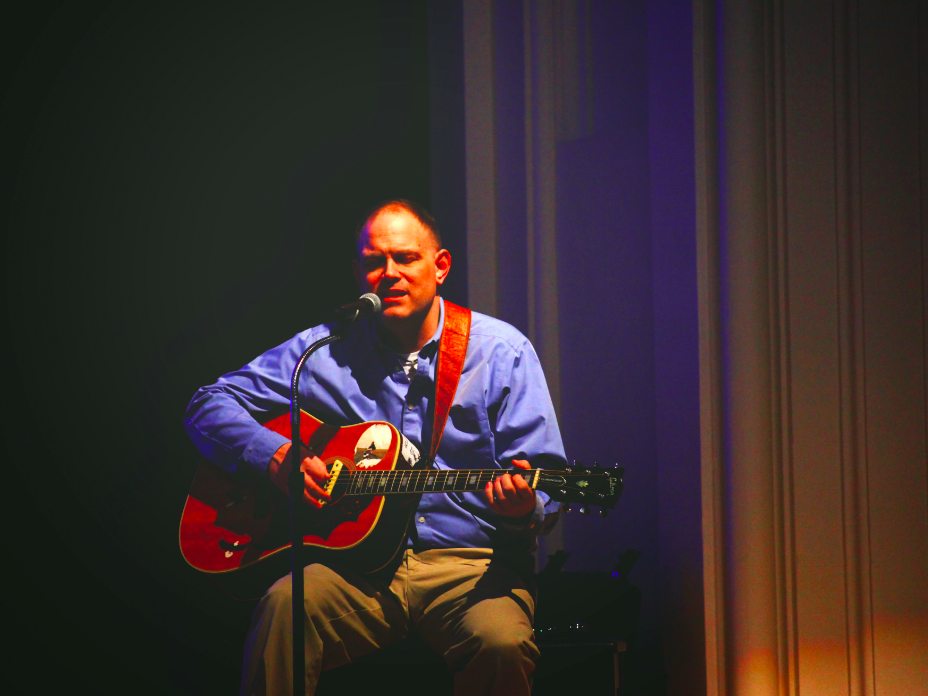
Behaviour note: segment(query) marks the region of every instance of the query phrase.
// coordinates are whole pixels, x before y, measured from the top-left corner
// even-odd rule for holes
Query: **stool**
[[[418,693],[439,696],[453,694],[453,677],[441,657],[433,651],[420,636],[415,634],[375,651],[347,665],[323,672],[316,692],[317,696],[338,696],[375,691],[381,695]],[[612,638],[586,638],[560,642],[542,642],[538,644],[541,654],[534,676],[533,696],[577,692],[594,696],[615,696],[620,693],[620,678],[626,643]]]
[[[317,696],[344,696],[357,693],[376,693],[381,696],[396,694],[406,696],[417,693],[432,696],[453,696],[453,677],[441,657],[430,648],[422,637],[414,633],[408,637],[379,649],[348,664],[322,673],[316,692]]]
[[[620,693],[621,683],[620,676],[627,646],[625,642],[614,638],[583,637],[561,642],[538,642],[541,655],[534,677],[533,696],[562,695],[570,692],[586,694],[593,696],[615,696]]]

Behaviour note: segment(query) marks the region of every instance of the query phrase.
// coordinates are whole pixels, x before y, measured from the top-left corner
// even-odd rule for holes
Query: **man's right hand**
[[[301,444],[301,468],[304,480],[303,499],[305,503],[317,508],[323,507],[321,501],[327,501],[331,498],[322,488],[329,477],[326,466],[322,460]],[[268,477],[274,485],[289,496],[289,477],[292,467],[291,458],[288,454],[292,443],[285,443],[275,452],[268,466]]]

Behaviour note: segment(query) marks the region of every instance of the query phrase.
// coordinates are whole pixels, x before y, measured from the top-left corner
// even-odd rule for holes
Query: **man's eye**
[[[365,257],[362,261],[362,267],[365,271],[369,271],[378,269],[383,267],[385,262],[383,257]]]

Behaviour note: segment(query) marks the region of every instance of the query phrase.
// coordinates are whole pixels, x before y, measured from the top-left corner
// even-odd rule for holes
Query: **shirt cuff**
[[[544,519],[545,513],[545,505],[546,501],[540,496],[536,494],[536,504],[535,509],[531,514],[521,518],[512,518],[500,517],[501,528],[509,532],[516,533],[534,533]]]
[[[285,436],[266,428],[261,427],[252,437],[243,453],[242,458],[249,467],[263,477],[267,477],[267,469],[272,457],[281,446],[290,442]]]

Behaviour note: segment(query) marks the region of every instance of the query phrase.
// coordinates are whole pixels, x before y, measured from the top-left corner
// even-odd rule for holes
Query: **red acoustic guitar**
[[[305,413],[301,413],[300,439],[327,464],[331,477],[326,485],[332,500],[320,510],[307,509],[303,525],[307,562],[326,560],[349,566],[361,572],[373,572],[387,566],[404,547],[410,521],[421,493],[480,491],[501,472],[497,469],[441,470],[427,468],[413,445],[390,423],[376,422],[340,427],[325,424]],[[289,533],[289,501],[267,481],[231,474],[206,461],[198,468],[182,515],[179,534],[181,551],[190,566],[214,575],[236,596],[258,596],[275,579],[289,571]],[[613,508],[622,492],[624,470],[572,465],[564,469],[526,471],[523,475],[532,488],[546,492],[557,500]],[[264,425],[290,438],[290,416],[286,413]]]

